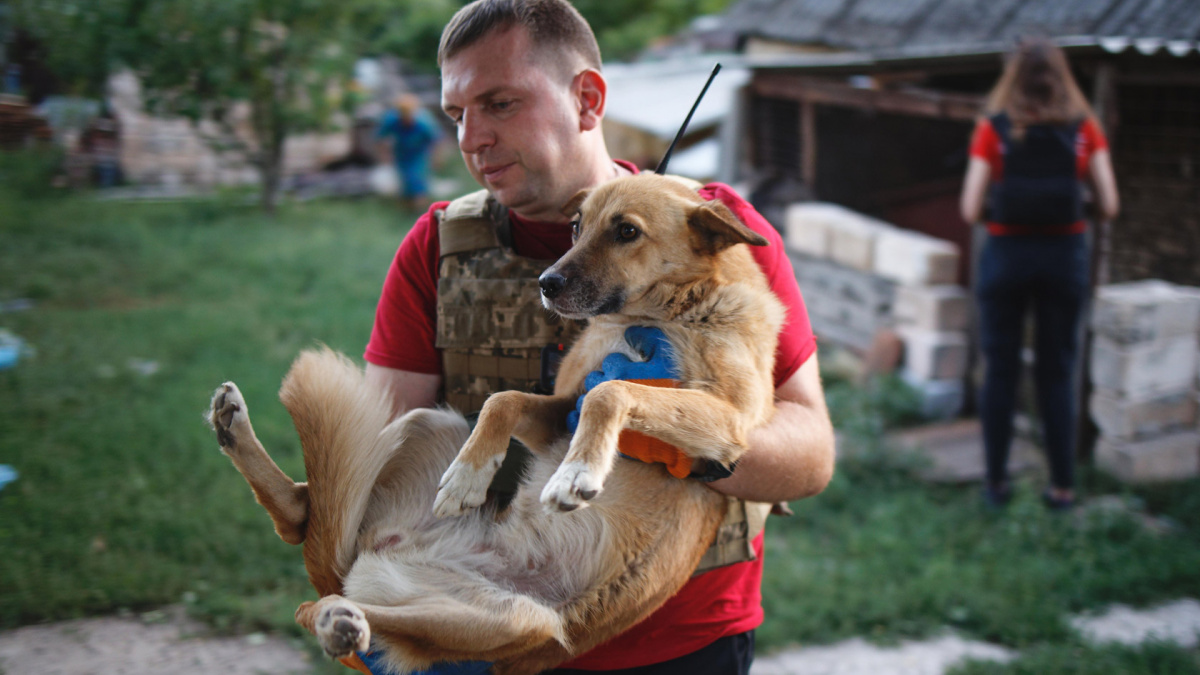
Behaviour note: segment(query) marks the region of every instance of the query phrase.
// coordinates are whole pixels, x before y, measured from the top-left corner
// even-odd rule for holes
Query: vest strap
[[[476,250],[498,248],[501,244],[496,232],[496,227],[490,211],[487,190],[480,190],[454,200],[438,214],[439,258],[454,254]]]
[[[770,504],[746,501],[733,497],[727,497],[727,510],[713,543],[705,553],[692,576],[694,576],[722,567],[736,563],[755,560],[756,556],[751,543],[764,529],[766,518],[772,508]]]

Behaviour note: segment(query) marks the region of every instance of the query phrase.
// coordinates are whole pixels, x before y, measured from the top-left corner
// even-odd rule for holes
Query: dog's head
[[[544,306],[567,318],[578,319],[612,313],[655,316],[657,297],[649,292],[663,285],[680,286],[701,280],[712,274],[718,254],[735,244],[767,245],[767,240],[745,226],[719,201],[705,202],[696,192],[674,178],[648,174],[617,179],[576,195],[563,210],[572,220],[574,246],[562,258],[544,272],[539,279]]]

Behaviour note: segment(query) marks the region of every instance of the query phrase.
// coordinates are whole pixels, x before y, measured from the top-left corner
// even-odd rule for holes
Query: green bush
[[[23,199],[43,197],[62,190],[54,186],[55,178],[61,174],[63,163],[63,152],[56,147],[45,145],[37,147],[17,150],[0,150],[0,191],[9,192],[8,199],[19,198]]]

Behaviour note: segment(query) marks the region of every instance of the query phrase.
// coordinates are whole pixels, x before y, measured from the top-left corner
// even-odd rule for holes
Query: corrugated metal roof
[[[865,52],[843,52],[831,54],[772,54],[749,57],[743,62],[749,69],[803,69],[809,72],[852,74],[925,67],[941,62],[962,65],[967,59],[995,63],[1011,44],[1000,42],[984,42],[910,47],[901,49],[883,50],[873,54]],[[1184,57],[1200,60],[1200,42],[1194,41],[1118,36],[1098,38],[1090,36],[1067,36],[1053,40],[1069,55],[1081,55],[1102,53]]]
[[[1028,35],[1051,37],[1075,36],[1124,37],[1134,40],[1151,39],[1179,44],[1200,42],[1200,0],[741,0],[726,11],[727,25],[742,34],[799,44],[818,45],[875,53],[947,45],[1010,44],[1016,37]]]

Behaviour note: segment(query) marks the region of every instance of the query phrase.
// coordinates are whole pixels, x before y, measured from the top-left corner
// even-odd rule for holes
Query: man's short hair
[[[551,54],[572,53],[580,57],[585,67],[601,69],[600,51],[592,29],[580,13],[565,0],[476,0],[457,11],[443,31],[438,51],[438,66],[442,66],[445,60],[494,32],[520,26],[526,28],[534,49]]]

